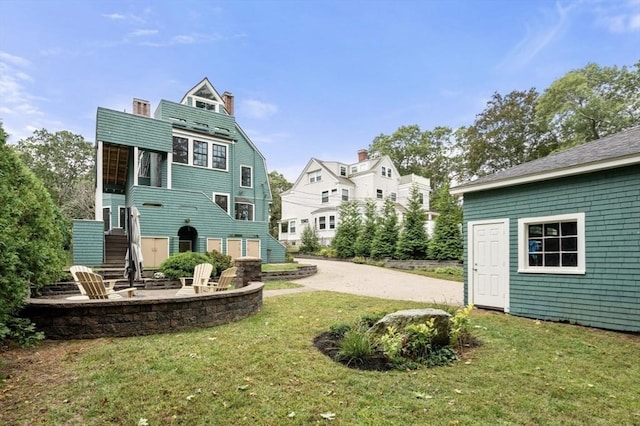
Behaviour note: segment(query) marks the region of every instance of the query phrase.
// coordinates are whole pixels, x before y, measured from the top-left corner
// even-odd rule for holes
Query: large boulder
[[[432,318],[435,318],[434,325],[436,330],[436,334],[432,341],[433,344],[440,346],[448,345],[449,341],[450,321],[451,315],[443,310],[428,308],[426,309],[413,309],[398,311],[387,315],[373,325],[367,332],[372,337],[377,340],[387,333],[387,329],[392,325],[397,332],[402,332],[407,325],[414,324],[424,324]]]

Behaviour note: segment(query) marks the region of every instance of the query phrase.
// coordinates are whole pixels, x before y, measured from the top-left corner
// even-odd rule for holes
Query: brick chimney
[[[233,116],[234,114],[234,96],[229,92],[224,92],[222,96],[224,105],[226,110],[228,114]]]
[[[358,162],[362,162],[367,160],[369,159],[368,154],[368,150],[364,149],[362,149],[358,151]]]
[[[133,114],[143,116],[150,117],[150,102],[142,99],[134,98],[133,101]]]

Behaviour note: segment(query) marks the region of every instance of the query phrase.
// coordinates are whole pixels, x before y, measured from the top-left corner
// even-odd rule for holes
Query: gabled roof
[[[181,100],[180,103],[184,103],[188,96],[195,96],[214,101],[222,104],[222,96],[217,92],[215,88],[210,82],[207,77],[206,77],[197,84],[186,93]]]
[[[452,188],[450,193],[457,194],[486,190],[569,176],[631,165],[640,163],[640,125],[630,129],[542,158],[527,162],[506,170],[498,172]]]

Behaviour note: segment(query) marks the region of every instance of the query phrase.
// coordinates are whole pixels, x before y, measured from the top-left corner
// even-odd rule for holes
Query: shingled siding
[[[618,169],[487,191],[465,193],[464,198],[464,222],[502,218],[510,218],[510,314],[549,320],[568,321],[585,325],[618,330],[640,331],[640,169],[636,165]],[[585,212],[586,275],[523,274],[517,272],[518,258],[518,218]],[[468,290],[465,284],[465,301],[468,300]],[[466,236],[464,257],[467,257]]]
[[[172,143],[172,128],[171,123],[150,118],[99,107],[97,112],[96,135],[97,141],[101,141],[106,143],[130,146],[136,146],[141,149],[163,152],[172,152],[173,147]]]
[[[102,221],[84,220],[73,220],[73,263],[78,264],[91,266],[102,265],[104,257],[104,246],[103,242],[104,236],[104,225]]]
[[[183,127],[176,127],[186,130],[202,131],[208,133],[212,136],[228,137],[236,140],[238,136],[235,127],[235,118],[221,113],[217,113],[165,100],[161,100],[158,108],[154,114],[157,119],[166,121]]]
[[[226,247],[226,239],[230,237],[243,238],[243,255],[247,254],[244,240],[248,238],[261,238],[261,256],[266,262],[269,254],[272,258],[271,262],[284,262],[285,252],[284,247],[270,243],[272,238],[268,233],[268,223],[257,221],[238,221],[230,217],[203,193],[199,191],[194,191],[146,187],[132,187],[130,195],[133,202],[138,208],[141,216],[140,225],[142,236],[175,236],[181,227],[187,225],[194,227],[198,233],[198,250],[205,251],[207,238],[223,238],[223,247]],[[177,238],[171,240],[171,254],[178,252]]]

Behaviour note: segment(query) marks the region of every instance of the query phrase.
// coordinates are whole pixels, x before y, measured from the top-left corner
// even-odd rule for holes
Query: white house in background
[[[422,196],[423,207],[428,216],[427,229],[430,235],[434,225],[434,213],[429,211],[430,179],[414,175],[400,176],[388,155],[370,160],[367,150],[359,150],[357,163],[349,164],[333,161],[323,161],[313,158],[307,164],[291,189],[282,193],[282,213],[279,230],[279,242],[289,246],[299,246],[303,230],[307,225],[315,227],[322,245],[329,245],[335,233],[339,218],[338,214],[339,206],[344,201],[357,200],[363,208],[367,199],[376,200],[380,212],[386,198],[390,198],[396,202],[398,217],[401,222],[407,206],[412,186],[417,185]]]

